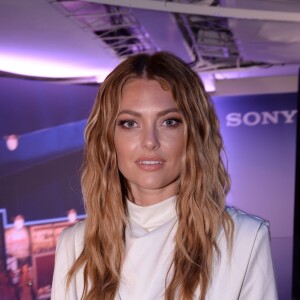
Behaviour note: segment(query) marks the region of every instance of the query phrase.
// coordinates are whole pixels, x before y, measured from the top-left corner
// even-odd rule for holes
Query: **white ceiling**
[[[131,51],[146,51],[165,50],[173,52],[191,64],[202,76],[205,80],[216,80],[263,76],[297,76],[300,63],[300,2],[295,0],[229,0],[175,1],[171,2],[163,0],[60,1],[42,0],[0,0],[0,70],[3,77],[18,74],[35,78],[54,78],[61,81],[63,77],[73,81],[90,82],[101,81]],[[121,14],[125,23],[112,22],[113,15],[121,12],[113,6],[103,6],[108,3],[125,7]],[[124,39],[131,41],[129,46],[124,48]],[[118,41],[115,37],[115,31],[119,34]],[[127,30],[130,26],[130,36]]]
[[[96,76],[106,72],[106,73],[119,62],[117,55],[99,39],[94,36],[92,32],[83,28],[72,19],[66,16],[47,0],[0,0],[0,70],[20,74],[45,77],[75,77]]]

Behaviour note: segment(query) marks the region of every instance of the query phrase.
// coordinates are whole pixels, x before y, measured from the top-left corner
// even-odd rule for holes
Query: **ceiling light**
[[[17,135],[10,135],[5,137],[6,143],[6,145],[9,151],[13,151],[17,149],[18,145],[19,142],[18,137]]]

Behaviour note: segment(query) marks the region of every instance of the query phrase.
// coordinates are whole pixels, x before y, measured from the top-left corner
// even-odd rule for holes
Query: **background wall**
[[[219,97],[214,98],[221,125],[228,161],[229,172],[232,180],[232,188],[227,200],[229,204],[265,219],[270,222],[272,249],[280,299],[291,299],[293,242],[294,206],[295,172],[297,109],[297,94],[293,93],[278,94]]]
[[[50,218],[65,217],[68,209],[74,208],[80,213],[84,212],[82,204],[79,183],[79,172],[82,158],[83,132],[86,120],[93,103],[98,86],[63,85],[14,79],[0,78],[0,187],[1,207],[6,208],[9,224],[18,213],[24,215],[26,221],[30,221]],[[6,145],[7,137],[13,134],[17,136],[19,144],[15,151],[9,151]]]
[[[71,209],[75,209],[80,218],[84,212],[79,183],[79,176],[82,157],[83,133],[86,120],[93,103],[97,90],[97,86],[72,85],[62,85],[15,79],[0,78],[0,158],[0,208],[5,209],[2,214],[6,233],[14,228],[13,222],[18,215],[24,215],[26,232],[30,243],[37,246],[28,246],[29,256],[14,259],[12,254],[7,255],[9,266],[16,271],[15,282],[20,279],[20,270],[24,264],[28,264],[35,279],[34,284],[40,288],[41,295],[49,293],[49,286],[42,287],[39,272],[41,265],[36,263],[46,256],[52,261],[57,236],[62,228],[69,225],[67,215]],[[228,204],[271,221],[272,248],[278,283],[280,299],[290,299],[291,293],[294,188],[296,123],[296,93],[283,94],[213,97],[220,120],[223,137],[228,158],[228,164],[233,183],[232,190],[228,198]],[[11,152],[7,148],[6,141],[9,135],[16,135],[19,143],[17,149]],[[40,272],[43,276],[51,271],[51,264],[42,266],[46,271]]]

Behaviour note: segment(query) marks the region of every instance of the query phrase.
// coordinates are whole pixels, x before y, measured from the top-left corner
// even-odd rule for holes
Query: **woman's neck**
[[[131,188],[131,194],[133,198],[134,199],[129,199],[129,200],[138,205],[143,206],[147,206],[159,203],[173,196],[178,194],[178,182],[176,181],[169,185],[169,186],[156,189],[144,189],[140,187],[137,187],[133,185],[129,188]]]
[[[130,199],[130,201],[131,201],[137,205],[142,206],[150,206],[161,202],[175,195],[176,194],[168,194],[154,193],[150,195],[149,194],[145,195],[146,194],[133,195],[134,199]]]

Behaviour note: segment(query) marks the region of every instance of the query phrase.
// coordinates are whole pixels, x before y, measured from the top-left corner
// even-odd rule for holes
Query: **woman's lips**
[[[136,163],[139,169],[150,172],[160,170],[163,166],[165,162],[163,159],[157,158],[150,158],[152,159],[146,158],[144,158],[136,160]]]

